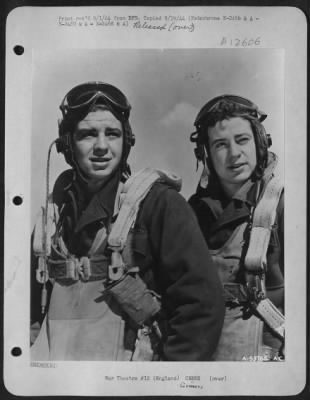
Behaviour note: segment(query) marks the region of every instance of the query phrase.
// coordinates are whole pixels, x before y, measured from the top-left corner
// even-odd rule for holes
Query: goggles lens
[[[259,110],[257,106],[254,103],[247,99],[236,95],[223,95],[214,98],[210,101],[202,108],[197,117],[194,124],[195,126],[200,124],[202,121],[207,119],[210,114],[218,112],[222,112],[218,108],[221,102],[231,103],[239,107],[241,113],[242,112],[252,115],[257,118],[261,122],[266,119],[267,115],[263,112]]]
[[[65,114],[71,111],[75,111],[79,109],[89,105],[97,99],[102,98],[120,111],[126,113],[128,118],[131,107],[127,99],[123,93],[117,88],[112,85],[101,82],[90,82],[88,83],[82,84],[75,87],[69,91],[63,100],[60,106],[61,111]]]

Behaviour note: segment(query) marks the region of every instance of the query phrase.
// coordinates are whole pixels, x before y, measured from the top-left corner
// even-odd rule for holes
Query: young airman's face
[[[253,132],[249,121],[240,117],[234,117],[227,120],[219,121],[212,127],[208,127],[209,151],[212,164],[223,188],[226,193],[231,196],[250,178],[257,164],[256,147]]]
[[[82,120],[78,123],[73,134],[73,147],[76,160],[82,171],[93,185],[101,186],[118,168],[121,162],[123,149],[123,131],[121,122],[108,110],[104,109],[98,109],[91,112]]]

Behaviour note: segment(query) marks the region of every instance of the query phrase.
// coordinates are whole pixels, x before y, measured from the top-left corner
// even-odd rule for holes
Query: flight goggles
[[[249,100],[243,97],[235,95],[222,95],[216,97],[205,104],[198,114],[193,125],[198,126],[203,122],[208,120],[208,117],[211,117],[212,113],[221,112],[218,108],[219,104],[224,101],[228,103],[231,103],[237,106],[240,113],[248,114],[256,118],[261,122],[267,118],[267,114],[259,110],[255,104]]]
[[[90,107],[94,103],[101,98],[113,108],[123,115],[124,119],[128,119],[130,113],[131,107],[126,97],[119,89],[112,85],[106,83],[94,81],[82,84],[75,87],[68,92],[61,103],[60,108],[65,117],[68,113],[77,112],[86,107]]]

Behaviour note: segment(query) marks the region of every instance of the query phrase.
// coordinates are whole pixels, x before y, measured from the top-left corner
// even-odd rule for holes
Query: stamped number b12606
[[[261,44],[261,37],[259,36],[255,38],[232,38],[222,37],[221,43],[220,44],[221,46],[236,47],[253,47],[260,46]]]

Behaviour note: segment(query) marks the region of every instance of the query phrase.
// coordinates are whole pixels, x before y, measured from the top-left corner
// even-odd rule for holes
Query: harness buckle
[[[76,258],[71,258],[67,260],[66,261],[66,278],[71,279],[77,281],[79,278],[79,269],[80,261]]]
[[[116,281],[120,280],[123,276],[127,269],[126,265],[124,264],[122,256],[120,252],[118,251],[112,251],[111,258],[111,265],[109,265],[108,270],[108,276],[111,281]]]
[[[255,278],[255,284],[253,285],[250,284],[250,282],[247,282],[247,289],[249,296],[250,301],[252,305],[256,305],[256,306],[266,297],[262,286],[261,278],[259,275],[255,275],[254,280]]]
[[[66,278],[71,279],[77,281],[81,277],[85,280],[89,280],[91,273],[90,261],[88,257],[83,256],[80,259],[73,257],[67,260],[66,261]]]
[[[46,259],[44,256],[39,256],[38,261],[38,267],[36,271],[36,279],[39,283],[44,284],[49,280],[49,276],[47,264]]]
[[[90,259],[87,257],[84,256],[80,258],[79,263],[79,273],[84,280],[89,280],[90,276],[91,276]]]

